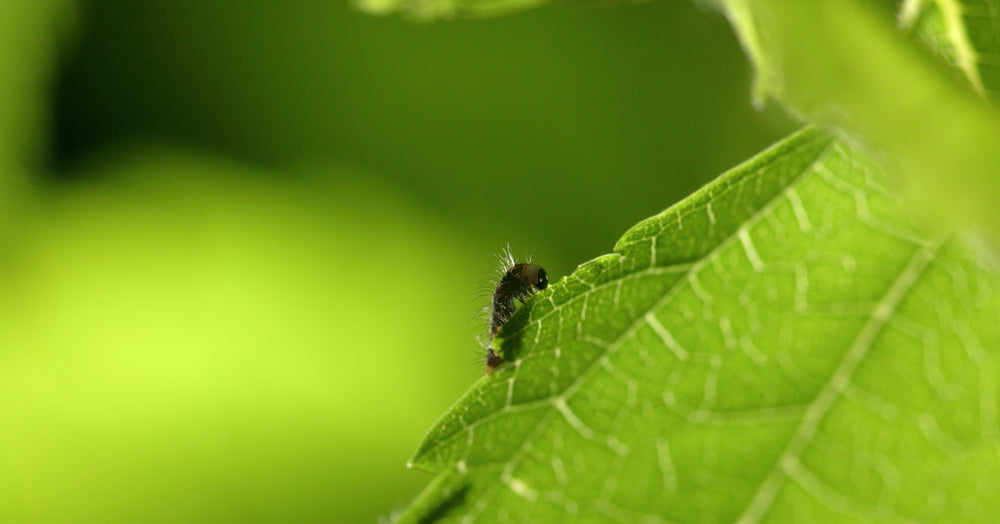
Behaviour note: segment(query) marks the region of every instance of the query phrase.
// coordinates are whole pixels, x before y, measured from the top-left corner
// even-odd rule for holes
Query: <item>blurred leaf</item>
[[[885,190],[885,174],[847,146],[815,130],[806,130],[771,148],[675,206],[632,227],[609,254],[585,264],[521,308],[500,333],[499,345],[509,363],[476,384],[432,429],[411,462],[440,475],[401,520],[453,520],[470,516],[512,522],[607,521],[731,522],[930,521],[992,522],[1000,509],[1000,431],[997,408],[1000,362],[1000,292],[997,271],[971,239],[932,232],[907,218],[898,199]]]
[[[357,7],[362,10],[371,14],[388,14],[398,12],[403,12],[420,19],[450,18],[456,16],[486,16],[503,14],[543,4],[547,0],[355,0]]]
[[[73,8],[74,2],[54,0],[4,0],[0,5],[0,96],[0,233],[6,233],[21,222],[15,216],[29,196],[29,176],[41,160],[46,118],[47,87],[55,72],[55,56],[59,41]]]
[[[961,72],[974,90],[995,100],[1000,93],[1000,37],[1000,14],[999,5],[993,0],[910,0],[902,3],[900,14],[900,25],[911,30],[932,50]]]
[[[884,164],[904,177],[904,185],[919,202],[945,219],[979,223],[1000,233],[1000,209],[994,204],[1000,197],[1000,113],[971,90],[955,81],[953,73],[933,60],[896,29],[893,18],[882,15],[874,6],[855,0],[834,3],[787,0],[746,1],[725,0],[721,2],[757,71],[755,99],[775,98],[806,119],[860,141],[886,158]],[[943,55],[954,54],[957,65],[970,74],[974,86],[980,82],[988,92],[996,89],[997,76],[993,72],[1000,25],[1000,10],[994,1],[962,8],[955,2],[937,2],[946,12],[965,11],[966,26],[943,28],[947,34],[932,41],[949,43],[953,49],[940,51]],[[949,22],[955,17],[948,15],[941,23]],[[928,22],[926,32],[932,32],[932,22]]]

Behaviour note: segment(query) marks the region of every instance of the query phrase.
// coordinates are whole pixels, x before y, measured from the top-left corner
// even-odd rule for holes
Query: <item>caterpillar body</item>
[[[487,374],[491,373],[505,361],[491,345],[498,332],[516,310],[517,301],[522,303],[537,291],[545,289],[548,285],[548,276],[544,269],[537,265],[530,262],[519,263],[515,262],[509,248],[504,252],[499,278],[492,293],[492,297],[489,307],[489,328],[488,341],[486,345],[486,358]]]

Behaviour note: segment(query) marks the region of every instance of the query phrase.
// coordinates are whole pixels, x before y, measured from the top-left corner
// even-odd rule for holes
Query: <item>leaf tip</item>
[[[417,469],[430,471],[434,470],[426,459],[429,450],[434,447],[432,439],[426,437],[419,447],[414,453],[412,457],[406,462],[406,469],[410,470]]]

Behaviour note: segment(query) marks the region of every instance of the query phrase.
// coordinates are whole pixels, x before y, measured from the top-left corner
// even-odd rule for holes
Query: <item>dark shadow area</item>
[[[523,335],[526,327],[529,322],[534,303],[531,301],[521,306],[504,325],[499,334],[500,337],[510,337],[508,338],[503,338],[502,346],[498,348],[501,356],[504,360],[509,362],[515,360],[521,355]]]
[[[431,524],[439,521],[445,518],[455,509],[461,507],[464,503],[467,494],[470,488],[470,484],[466,484],[447,497],[436,507],[418,520],[419,524]]]

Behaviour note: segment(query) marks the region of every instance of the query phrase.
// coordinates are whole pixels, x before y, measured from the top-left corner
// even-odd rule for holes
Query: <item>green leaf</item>
[[[457,16],[491,16],[504,14],[544,4],[546,0],[355,0],[357,7],[370,14],[382,15],[400,12],[405,13],[417,19],[434,19],[451,18]]]
[[[772,97],[810,122],[861,143],[901,177],[914,200],[941,218],[962,223],[976,223],[1000,233],[1000,176],[1000,112],[966,85],[956,81],[951,69],[936,61],[895,26],[895,21],[868,2],[849,0],[837,2],[803,2],[799,0],[719,0],[755,66],[757,77],[754,92],[759,102]],[[941,1],[934,4],[965,12],[963,32],[947,28],[948,35],[931,40],[951,43],[953,50],[937,48],[944,57],[952,53],[963,70],[979,76],[969,81],[991,92],[997,88],[997,49],[1000,45],[1000,2],[989,0],[958,9],[956,1]],[[924,33],[933,33],[930,17]]]
[[[902,27],[909,29],[931,49],[960,72],[976,92],[995,100],[1000,96],[1000,38],[1000,11],[996,2],[991,0],[909,0],[901,4],[900,21]]]
[[[497,342],[508,363],[474,385],[434,426],[412,460],[412,465],[438,474],[437,479],[400,518],[404,522],[467,519],[521,522],[597,521],[670,522],[993,521],[1000,510],[1000,426],[998,419],[1000,332],[1000,290],[996,265],[971,237],[929,230],[909,219],[876,166],[842,143],[809,128],[729,172],[679,204],[634,226],[618,242],[613,253],[590,261],[525,304],[504,327]]]

